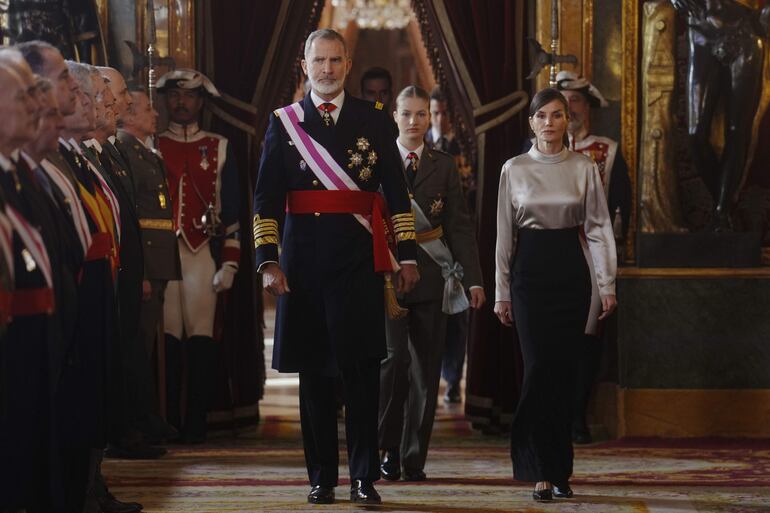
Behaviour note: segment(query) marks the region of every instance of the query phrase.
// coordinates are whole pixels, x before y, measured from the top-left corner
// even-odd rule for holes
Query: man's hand
[[[147,301],[151,298],[152,290],[151,284],[149,280],[143,280],[142,285],[142,301]]]
[[[396,288],[398,293],[409,293],[415,286],[420,278],[416,264],[401,264],[401,268],[398,274],[397,284]]]
[[[263,281],[263,288],[267,290],[271,295],[278,296],[282,295],[290,291],[287,280],[284,274],[277,263],[270,263],[265,266],[261,272]]]
[[[512,326],[512,305],[511,301],[499,301],[495,303],[494,312],[497,316],[501,323],[506,326]]]
[[[486,300],[485,294],[483,288],[479,287],[475,287],[470,289],[470,304],[471,308],[476,309],[480,309]]]
[[[617,300],[615,295],[601,296],[602,306],[602,312],[598,318],[599,320],[603,320],[609,316],[613,313],[617,306]]]

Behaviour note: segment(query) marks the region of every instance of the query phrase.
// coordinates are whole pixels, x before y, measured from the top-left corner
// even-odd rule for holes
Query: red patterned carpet
[[[519,511],[676,513],[697,512],[753,513],[770,512],[770,440],[666,440],[648,439],[613,441],[577,448],[574,481],[576,498],[547,505],[535,504],[530,498],[530,484],[513,482],[506,438],[485,436],[472,432],[458,415],[442,406],[426,471],[430,479],[423,483],[378,483],[385,505],[360,509],[345,499],[347,480],[341,478],[337,504],[330,506],[308,506],[305,501],[307,485],[297,419],[288,415],[269,415],[256,432],[240,434],[237,439],[222,438],[200,447],[173,447],[167,457],[151,462],[108,460],[103,468],[113,490],[120,498],[143,501],[148,512],[213,512],[300,511],[477,512],[482,513]],[[275,411],[291,410],[289,404],[275,404]],[[345,476],[344,453],[339,474]]]
[[[539,505],[531,500],[531,484],[513,482],[507,437],[485,436],[471,430],[461,416],[462,406],[440,404],[426,470],[429,480],[423,483],[379,482],[377,486],[385,503],[364,508],[351,504],[345,494],[348,481],[342,478],[337,491],[337,503],[330,506],[313,506],[306,504],[307,485],[298,418],[297,383],[295,377],[269,373],[266,397],[260,404],[264,420],[257,429],[234,436],[231,432],[210,441],[207,445],[191,447],[172,446],[167,457],[154,461],[130,461],[106,460],[103,467],[113,493],[122,499],[143,502],[148,513],[229,512],[352,512],[357,511],[456,513],[464,512],[485,513],[538,512],[561,513],[770,513],[770,440],[691,439],[687,440],[633,439],[600,443],[576,449],[573,499]],[[340,476],[347,476],[344,448],[341,452]],[[344,430],[340,425],[340,440],[344,440]]]

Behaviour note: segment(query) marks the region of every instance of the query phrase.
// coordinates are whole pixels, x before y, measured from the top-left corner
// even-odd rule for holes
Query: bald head
[[[96,67],[101,74],[108,81],[107,85],[114,97],[114,102],[112,108],[118,124],[122,123],[131,104],[132,98],[129,92],[123,75],[115,69],[108,67]]]
[[[29,65],[20,52],[14,49],[8,48],[4,48],[0,50],[0,63],[7,65],[16,71],[25,85],[33,85],[37,82]]]
[[[0,57],[0,121],[0,152],[7,155],[12,151],[22,146],[34,138],[37,127],[37,106],[28,93],[28,89],[14,67],[10,66]]]

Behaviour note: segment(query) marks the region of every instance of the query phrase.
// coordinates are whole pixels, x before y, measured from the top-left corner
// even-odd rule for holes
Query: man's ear
[[[301,66],[303,71],[306,76],[308,76],[307,65],[307,63],[305,59],[302,59],[301,62]]]

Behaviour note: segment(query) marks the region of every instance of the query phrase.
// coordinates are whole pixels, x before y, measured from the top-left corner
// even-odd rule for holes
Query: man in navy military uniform
[[[410,291],[419,278],[416,267],[416,248],[413,217],[397,151],[382,104],[373,104],[352,97],[342,89],[351,64],[343,37],[329,28],[312,33],[306,42],[303,65],[313,90],[300,102],[276,111],[270,120],[254,196],[254,234],[257,266],[267,290],[278,297],[273,367],[282,372],[300,372],[300,410],[307,469],[312,488],[307,500],[311,503],[333,503],[338,477],[338,462],[335,381],[338,375],[343,382],[352,502],[377,503],[381,500],[372,483],[380,478],[377,433],[380,359],[386,356],[383,276],[374,270],[391,266],[383,232],[383,200],[377,192],[381,186],[391,215],[393,235],[401,265],[397,278],[399,290]],[[288,201],[279,266],[278,247],[278,221]],[[371,214],[371,224],[364,219]]]

